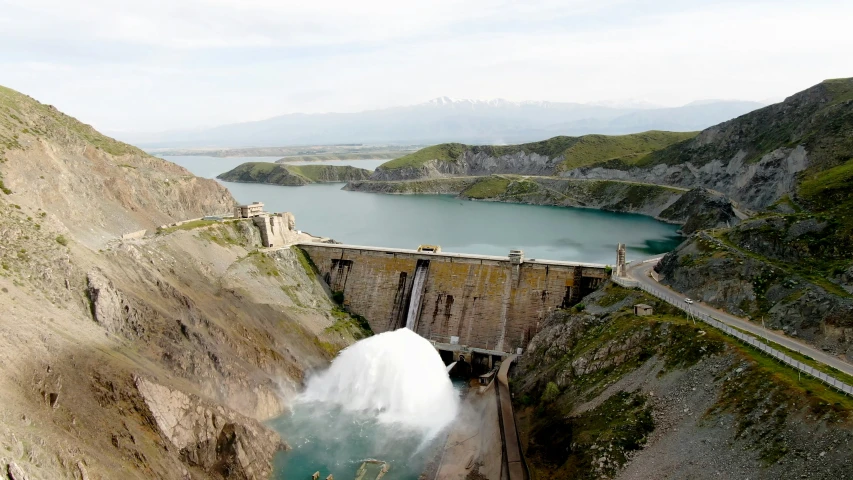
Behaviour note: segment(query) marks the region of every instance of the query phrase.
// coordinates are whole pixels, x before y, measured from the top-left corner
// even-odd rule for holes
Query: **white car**
[[[694,302],[693,300],[689,298],[685,298],[685,302],[688,304],[693,304]]]

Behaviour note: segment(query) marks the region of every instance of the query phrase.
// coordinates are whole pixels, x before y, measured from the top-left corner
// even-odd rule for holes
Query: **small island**
[[[368,170],[349,166],[323,165],[290,165],[266,162],[248,162],[220,175],[216,178],[226,181],[245,183],[258,183],[288,186],[300,186],[315,183],[338,183],[368,179],[372,172]]]

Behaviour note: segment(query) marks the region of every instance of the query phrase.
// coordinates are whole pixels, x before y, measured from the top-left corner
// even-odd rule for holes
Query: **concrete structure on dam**
[[[299,247],[306,252],[333,291],[343,293],[344,303],[349,310],[366,318],[374,331],[378,333],[407,326],[424,337],[437,342],[497,353],[517,353],[519,348],[524,349],[550,311],[575,305],[582,297],[595,289],[608,277],[604,265],[553,261],[524,259],[522,251],[512,250],[509,257],[490,256],[318,243],[299,243]]]

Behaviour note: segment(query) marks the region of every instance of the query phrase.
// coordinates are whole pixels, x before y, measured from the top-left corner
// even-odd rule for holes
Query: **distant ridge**
[[[143,134],[115,133],[117,137],[147,149],[168,148],[215,148],[278,147],[292,145],[324,145],[344,143],[418,145],[454,142],[470,144],[509,144],[530,142],[561,135],[577,136],[591,134],[619,135],[655,130],[683,132],[700,130],[762,107],[762,103],[739,101],[711,101],[671,108],[650,108],[646,103],[607,105],[541,101],[476,100],[460,99],[444,96],[419,104],[353,113],[287,114],[259,121],[224,125],[212,128]]]

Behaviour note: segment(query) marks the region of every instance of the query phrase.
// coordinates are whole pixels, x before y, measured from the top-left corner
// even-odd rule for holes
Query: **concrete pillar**
[[[626,277],[626,249],[625,244],[619,243],[617,246],[616,271],[616,277]]]

